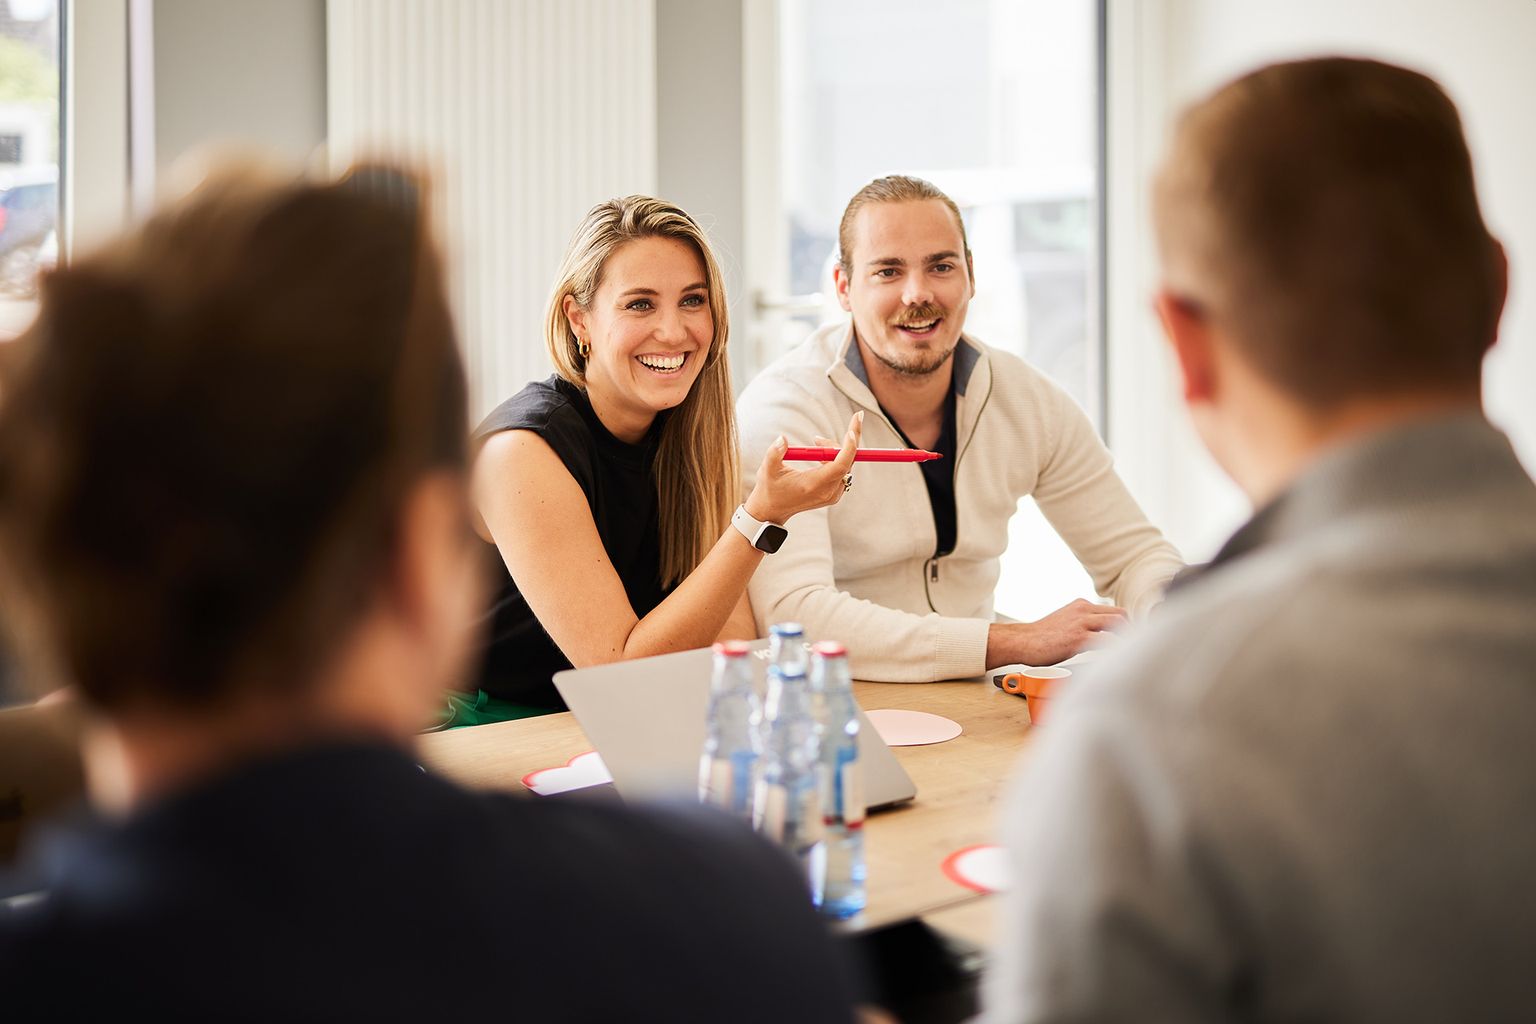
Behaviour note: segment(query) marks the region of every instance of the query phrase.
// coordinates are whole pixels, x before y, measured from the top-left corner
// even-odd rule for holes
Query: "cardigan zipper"
[[[988,373],[988,389],[977,412],[975,421],[977,425],[966,439],[964,445],[957,454],[953,471],[957,479],[961,461],[969,449],[979,425],[980,418],[989,403],[993,388],[992,374]],[[923,579],[925,597],[931,611],[938,612],[934,606],[930,589],[930,583],[937,583],[939,579],[939,558],[935,555],[924,562]],[[898,437],[904,436],[878,405],[872,410],[860,399],[844,390],[840,384],[829,375],[829,379],[835,388],[847,398],[866,411],[874,411]],[[957,524],[958,522],[958,495],[957,497]]]
[[[988,388],[977,411],[975,421],[976,425],[966,439],[964,445],[957,454],[953,471],[954,479],[958,480],[960,464],[974,439],[975,433],[979,430],[980,418],[989,403],[993,388],[992,374],[988,374]],[[936,556],[925,561],[924,582],[925,597],[931,611],[938,613],[933,601],[930,585],[939,583],[939,557]],[[957,493],[957,525],[959,502]]]
[[[899,437],[904,437],[902,433],[878,405],[872,410],[855,396],[848,394],[837,381],[831,380],[835,388],[851,401],[868,411],[872,411]],[[931,557],[924,562],[924,583],[925,597],[931,610],[936,612],[928,588],[929,579],[936,583],[939,578],[938,557]],[[955,468],[958,472],[959,457],[964,454],[964,449],[956,455]],[[987,397],[990,398],[990,384]],[[965,447],[969,448],[969,438]]]

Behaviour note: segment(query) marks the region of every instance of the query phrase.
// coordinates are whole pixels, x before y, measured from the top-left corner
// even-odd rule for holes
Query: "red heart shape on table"
[[[524,786],[542,797],[612,782],[612,777],[599,754],[593,750],[573,757],[566,765],[537,770],[524,776],[521,781]]]

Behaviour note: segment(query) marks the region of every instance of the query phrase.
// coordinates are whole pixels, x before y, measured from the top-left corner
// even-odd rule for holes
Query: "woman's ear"
[[[586,311],[582,308],[573,295],[567,294],[564,298],[562,304],[562,310],[570,326],[572,333],[577,337],[578,341],[585,340],[590,341],[588,330]]]

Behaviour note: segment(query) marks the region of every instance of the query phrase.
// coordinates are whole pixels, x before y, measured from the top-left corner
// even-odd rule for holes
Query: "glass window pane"
[[[0,0],[0,339],[12,337],[29,323],[35,310],[37,272],[57,259],[58,237],[60,125],[59,24],[58,0]]]
[[[1097,176],[1096,3],[1092,0],[1019,3],[1014,0],[836,0],[783,0],[783,191],[790,238],[791,291],[828,295],[840,211],[857,188],[881,174],[905,173],[927,178],[960,205],[975,258],[977,293],[968,313],[967,332],[992,345],[1021,354],[1065,386],[1092,415],[1097,412]]]
[[[0,343],[11,338],[28,326],[34,315],[38,266],[51,262],[57,250],[58,173],[60,117],[59,34],[58,0],[0,0]],[[8,651],[0,650],[0,707],[36,697],[21,684]]]

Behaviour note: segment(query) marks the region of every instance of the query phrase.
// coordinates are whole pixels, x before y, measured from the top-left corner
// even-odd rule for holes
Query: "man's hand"
[[[1037,666],[1052,665],[1067,659],[1103,641],[1101,634],[1118,629],[1127,621],[1124,609],[1079,599],[1033,623],[995,623],[989,628],[986,658],[988,668],[1014,664]]]

